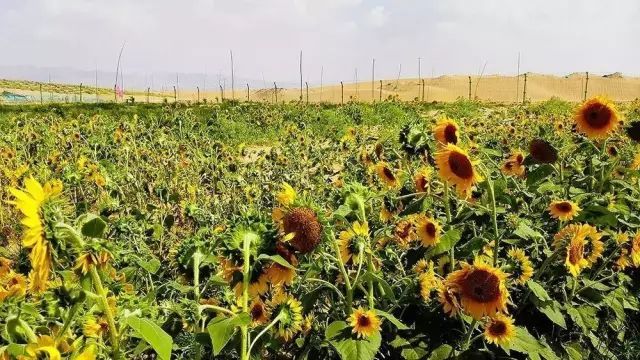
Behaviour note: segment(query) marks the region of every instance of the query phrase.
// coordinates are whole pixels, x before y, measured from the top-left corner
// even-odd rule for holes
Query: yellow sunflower
[[[380,179],[389,189],[397,187],[399,185],[399,181],[391,168],[384,162],[380,162],[375,165],[375,171]]]
[[[601,139],[607,137],[618,125],[620,121],[618,113],[614,104],[610,100],[599,96],[588,100],[579,107],[574,117],[577,131],[592,139]]]
[[[109,330],[108,321],[103,317],[93,318],[95,317],[89,317],[84,324],[83,329],[83,334],[88,337],[96,338],[100,338],[107,334]]]
[[[481,176],[475,171],[474,164],[464,150],[452,144],[447,144],[442,150],[436,153],[436,162],[441,179],[455,185],[457,192],[461,195],[468,195],[471,191],[472,186],[476,183],[482,180]]]
[[[444,145],[451,144],[456,145],[458,142],[458,134],[459,128],[457,124],[452,120],[448,118],[444,117],[435,125],[433,129],[435,138],[439,145]]]
[[[593,227],[587,224],[572,224],[564,228],[554,236],[553,248],[557,250],[563,247],[566,247],[565,265],[570,273],[575,277],[579,275],[581,271],[592,266],[598,259],[601,255],[604,247],[602,241],[600,240],[601,236]]]
[[[414,175],[413,179],[415,187],[417,192],[426,192],[427,190],[428,183],[431,176],[432,171],[430,167],[423,167]]]
[[[265,304],[259,297],[254,298],[249,307],[249,312],[251,316],[252,322],[254,326],[266,324],[269,319],[269,314]]]
[[[291,296],[283,292],[278,291],[269,302],[269,306],[272,310],[272,314],[279,314],[276,316],[280,316],[280,320],[275,327],[276,329],[276,334],[285,341],[291,340],[302,328],[303,317],[302,314],[302,306],[300,302]]]
[[[280,242],[276,244],[276,253],[288,262],[293,268],[287,267],[274,262],[265,270],[265,273],[270,282],[275,285],[289,285],[293,282],[296,273],[295,268],[298,264],[298,261],[296,257],[284,244]]]
[[[441,227],[434,219],[425,216],[421,216],[417,221],[416,225],[417,233],[421,241],[424,246],[435,246],[440,241]]]
[[[630,169],[633,170],[640,170],[640,153],[639,153],[634,156],[634,158],[632,164],[630,165]]]
[[[269,287],[269,278],[265,272],[262,272],[256,275],[252,274],[248,289],[249,296],[254,297],[259,296],[264,294],[268,291]],[[243,284],[241,280],[234,286],[234,291],[237,297],[241,296],[243,292]]]
[[[47,355],[49,360],[61,360],[61,354],[57,348],[54,340],[51,336],[47,335],[43,335],[38,337],[37,342],[27,345],[26,350],[27,354],[32,358],[37,359],[43,358],[42,357]]]
[[[508,176],[515,176],[519,177],[523,176],[525,172],[525,168],[523,164],[524,162],[524,155],[522,151],[516,149],[509,157],[504,163],[501,168],[502,173]]]
[[[297,196],[297,194],[295,190],[294,190],[292,186],[285,182],[282,185],[281,190],[276,196],[277,200],[280,204],[284,206],[288,206],[293,204]]]
[[[431,261],[428,262],[428,268],[419,275],[420,294],[423,300],[426,301],[430,300],[431,296],[431,293],[439,288],[441,281],[437,276],[434,269],[434,263]]]
[[[631,259],[635,267],[640,267],[640,232],[637,232],[632,240],[632,244],[630,252]]]
[[[36,293],[41,293],[45,291],[51,270],[52,259],[51,258],[51,247],[49,242],[45,236],[45,230],[43,220],[42,208],[46,203],[60,194],[62,190],[62,183],[58,181],[47,182],[43,187],[38,181],[33,178],[27,178],[24,183],[25,189],[21,190],[14,188],[9,188],[10,193],[14,196],[15,201],[10,201],[24,216],[21,222],[25,229],[23,237],[23,246],[31,249],[29,257],[32,269],[29,275],[30,281],[30,289]]]
[[[548,209],[552,217],[559,220],[564,221],[572,220],[579,212],[581,209],[578,205],[570,201],[566,200],[559,200],[555,201],[552,201]]]
[[[484,336],[487,342],[499,345],[508,345],[515,335],[515,331],[514,320],[510,317],[499,312],[495,317],[489,319],[485,325],[484,332]]]
[[[369,230],[368,223],[364,222],[357,222],[357,221],[352,224],[350,228],[340,233],[338,241],[341,259],[346,265],[350,260],[354,263],[360,263],[360,258],[363,254],[361,252],[364,248],[364,242],[369,238]]]
[[[2,257],[0,257],[0,277],[6,274],[11,270],[12,262],[12,261],[6,258]]]
[[[82,353],[77,356],[74,360],[95,360],[96,358],[96,346],[95,344],[91,344],[86,347]]]
[[[507,275],[500,270],[489,265],[477,258],[472,265],[463,262],[461,263],[462,269],[453,272],[448,275],[445,281],[445,285],[448,290],[458,294],[462,308],[471,316],[475,319],[479,319],[485,316],[493,316],[499,312],[505,312],[509,295],[505,283]]]
[[[0,277],[0,302],[4,301],[7,298],[17,297],[21,297],[26,294],[27,280],[25,276],[21,274],[11,271]]]
[[[375,333],[380,331],[381,322],[377,315],[374,311],[370,310],[366,310],[362,308],[358,308],[349,316],[348,321],[353,329],[352,328],[352,333],[357,334],[357,338],[367,338]]]
[[[394,228],[394,239],[398,246],[402,249],[409,249],[410,243],[416,239],[416,225],[413,218],[406,218],[397,222]]]
[[[508,256],[513,263],[513,269],[511,273],[514,277],[515,281],[520,284],[523,285],[532,277],[534,270],[531,262],[528,256],[526,256],[524,250],[515,248],[513,248],[508,251]]]

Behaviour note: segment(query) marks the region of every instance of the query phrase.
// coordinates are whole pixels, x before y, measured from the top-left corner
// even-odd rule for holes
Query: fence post
[[[344,86],[342,81],[340,82],[341,86],[341,105],[345,104],[344,103]]]
[[[39,84],[40,99],[40,103],[42,106],[43,102],[43,97],[42,88],[42,84]]]
[[[114,85],[114,100],[117,104],[117,85],[118,84]]]
[[[248,83],[246,84],[247,88],[247,101],[250,101],[250,87]]]
[[[223,85],[219,85],[221,96],[221,101],[224,101],[224,90],[222,86]]]
[[[83,85],[84,84],[80,83],[79,92],[79,102],[82,103],[82,89]]]
[[[586,101],[587,97],[588,84],[589,80],[589,72],[586,72],[586,78],[584,92],[584,96],[583,101]]]
[[[525,73],[524,76],[524,81],[523,98],[523,104],[526,103],[526,99],[527,83],[527,73]]]
[[[274,84],[274,88],[275,100],[275,104],[279,103],[278,102],[277,93],[278,95],[277,90],[277,85],[275,81]]]
[[[468,84],[469,82],[468,89],[468,98],[470,101],[472,96],[471,92],[472,82],[471,76],[468,76]]]
[[[176,86],[173,86],[174,94],[174,103],[178,102],[177,101],[177,90]]]
[[[200,102],[200,93],[199,86],[197,86],[197,104],[201,103]]]
[[[308,82],[305,82],[306,92],[306,103],[309,104],[309,87]]]
[[[150,87],[148,87],[147,90],[147,95],[146,100],[147,98],[147,103],[151,102],[150,101]]]
[[[425,98],[425,80],[423,79],[421,79],[422,85],[422,92],[421,101],[424,102]]]
[[[382,100],[382,95],[383,81],[381,80],[378,82],[380,83],[379,94],[379,102],[383,101]]]

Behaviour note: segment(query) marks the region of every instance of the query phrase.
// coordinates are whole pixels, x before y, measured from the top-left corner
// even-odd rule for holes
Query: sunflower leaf
[[[398,330],[407,330],[410,328],[407,326],[398,319],[393,315],[389,313],[379,310],[375,309],[375,313],[385,318],[394,325],[396,326]]]

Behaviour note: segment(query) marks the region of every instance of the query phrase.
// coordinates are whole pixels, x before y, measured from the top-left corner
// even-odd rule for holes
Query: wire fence
[[[322,102],[343,103],[351,101],[364,102],[374,102],[392,99],[405,101],[444,102],[466,99],[490,102],[512,103],[523,102],[536,102],[556,98],[573,102],[578,102],[595,95],[604,95],[615,101],[622,102],[632,101],[640,98],[640,78],[624,77],[619,75],[605,76],[592,76],[587,73],[574,74],[564,77],[526,73],[518,76],[443,76],[434,78],[414,79],[376,80],[365,82],[336,84],[310,87],[306,82],[302,88],[280,87],[275,82],[271,88],[251,89],[248,84],[235,88],[220,87],[214,91],[195,89],[180,89],[169,87],[159,91],[150,89],[111,94],[103,88],[98,94],[87,88],[82,93],[82,87],[70,87],[74,92],[63,93],[59,92],[28,89],[0,89],[0,103],[12,104],[27,103],[70,103],[81,102],[85,103],[108,102],[217,102],[228,100],[274,102],[300,101],[314,103]]]

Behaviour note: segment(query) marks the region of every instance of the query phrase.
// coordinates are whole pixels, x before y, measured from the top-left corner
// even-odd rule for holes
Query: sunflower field
[[[339,359],[343,360],[400,359],[640,359],[640,102],[615,103],[597,96],[579,105],[558,100],[520,105],[493,104],[459,100],[449,104],[389,101],[370,104],[277,104],[226,102],[218,104],[85,104],[0,106],[0,359]]]

